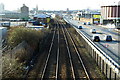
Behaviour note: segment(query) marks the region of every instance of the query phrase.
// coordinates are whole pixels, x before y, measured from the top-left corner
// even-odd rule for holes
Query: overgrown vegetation
[[[50,32],[49,29],[37,30],[27,28],[23,27],[13,27],[15,28],[11,28],[8,32],[8,36],[7,40],[8,44],[12,49],[13,50],[9,50],[3,54],[2,58],[3,62],[3,72],[2,76],[3,74],[3,79],[10,78],[8,79],[15,78],[22,78],[25,72],[25,68],[27,63],[31,61],[29,60],[35,55],[37,54],[33,52],[37,51],[36,50],[37,48],[38,50],[40,46],[43,46],[41,45],[40,45],[49,33]],[[15,49],[16,46],[20,45],[21,42],[25,42],[21,44],[23,45],[19,47],[18,48],[20,49]]]
[[[63,19],[62,16],[58,15],[56,15],[56,19],[61,20]]]
[[[36,46],[37,43],[42,40],[42,39],[46,34],[48,31],[49,30],[43,30],[45,31],[39,30],[35,30],[22,27],[16,27],[18,28],[13,28],[9,31],[8,36],[8,43],[11,47],[15,47],[16,46],[23,41],[26,41],[29,45],[34,46]]]

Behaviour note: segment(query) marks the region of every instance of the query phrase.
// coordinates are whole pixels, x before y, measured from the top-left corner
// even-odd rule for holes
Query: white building
[[[116,26],[120,25],[120,3],[119,5],[120,2],[115,2],[117,3],[109,4],[108,4],[101,6],[101,23],[106,24],[110,24],[108,23],[115,24]]]
[[[4,4],[2,3],[0,3],[0,12],[1,14],[4,10]]]

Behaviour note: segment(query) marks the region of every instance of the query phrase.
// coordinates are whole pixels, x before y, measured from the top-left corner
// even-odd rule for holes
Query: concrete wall
[[[120,78],[120,70],[113,65],[107,58],[102,55],[103,54],[99,52],[94,46],[90,45],[92,43],[88,43],[87,39],[86,41],[84,37],[83,39],[83,36],[79,35],[81,33],[79,32],[78,32],[79,34],[78,34],[80,39],[81,39],[86,47],[86,48],[89,52],[89,53],[96,62],[99,67],[100,68],[102,73],[105,75],[106,75],[106,77],[110,80],[119,80]]]

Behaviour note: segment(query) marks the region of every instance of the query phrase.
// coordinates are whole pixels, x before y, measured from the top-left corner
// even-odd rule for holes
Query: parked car
[[[96,42],[99,42],[100,40],[100,39],[98,35],[93,35],[92,40]]]
[[[91,29],[90,32],[92,33],[96,33],[96,29]]]
[[[87,22],[87,25],[90,25],[90,22]]]
[[[78,26],[78,29],[82,29],[82,26]]]
[[[101,23],[96,23],[96,25],[99,25]]]
[[[112,36],[110,35],[105,35],[104,40],[107,41],[112,41]]]
[[[83,25],[86,25],[86,22],[84,22]]]

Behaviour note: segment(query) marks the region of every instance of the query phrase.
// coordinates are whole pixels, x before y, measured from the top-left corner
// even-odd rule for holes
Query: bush
[[[23,41],[27,42],[29,45],[33,46],[33,47],[37,45],[40,40],[42,40],[42,39],[46,34],[48,31],[44,31],[38,30],[39,31],[35,30],[22,27],[18,27],[16,28],[12,28],[8,33],[8,43],[11,47],[15,47],[16,46]]]
[[[3,79],[10,78],[21,78],[25,75],[23,74],[27,71],[25,69],[27,64],[28,64],[33,56],[33,54],[37,54],[33,52],[35,51],[35,49],[39,48],[38,43],[42,43],[42,40],[45,40],[46,36],[49,32],[49,30],[48,29],[38,30],[34,30],[23,27],[13,27],[15,28],[11,28],[8,32],[8,44],[13,48],[12,51],[5,52],[7,53],[3,55],[5,56],[2,56],[3,65],[2,70],[3,68],[3,74],[2,72],[3,78]],[[25,40],[25,43],[23,43],[20,42],[24,42]],[[44,45],[39,45],[42,46]],[[19,44],[21,43],[21,44],[22,45]],[[20,47],[18,46],[20,45]]]
[[[12,79],[17,78],[21,78],[21,76],[23,76],[25,72],[24,66],[25,67],[23,63],[19,63],[14,59],[9,57],[9,54],[7,54],[3,57],[2,58],[2,79],[4,80],[5,79],[9,79],[14,78]]]

